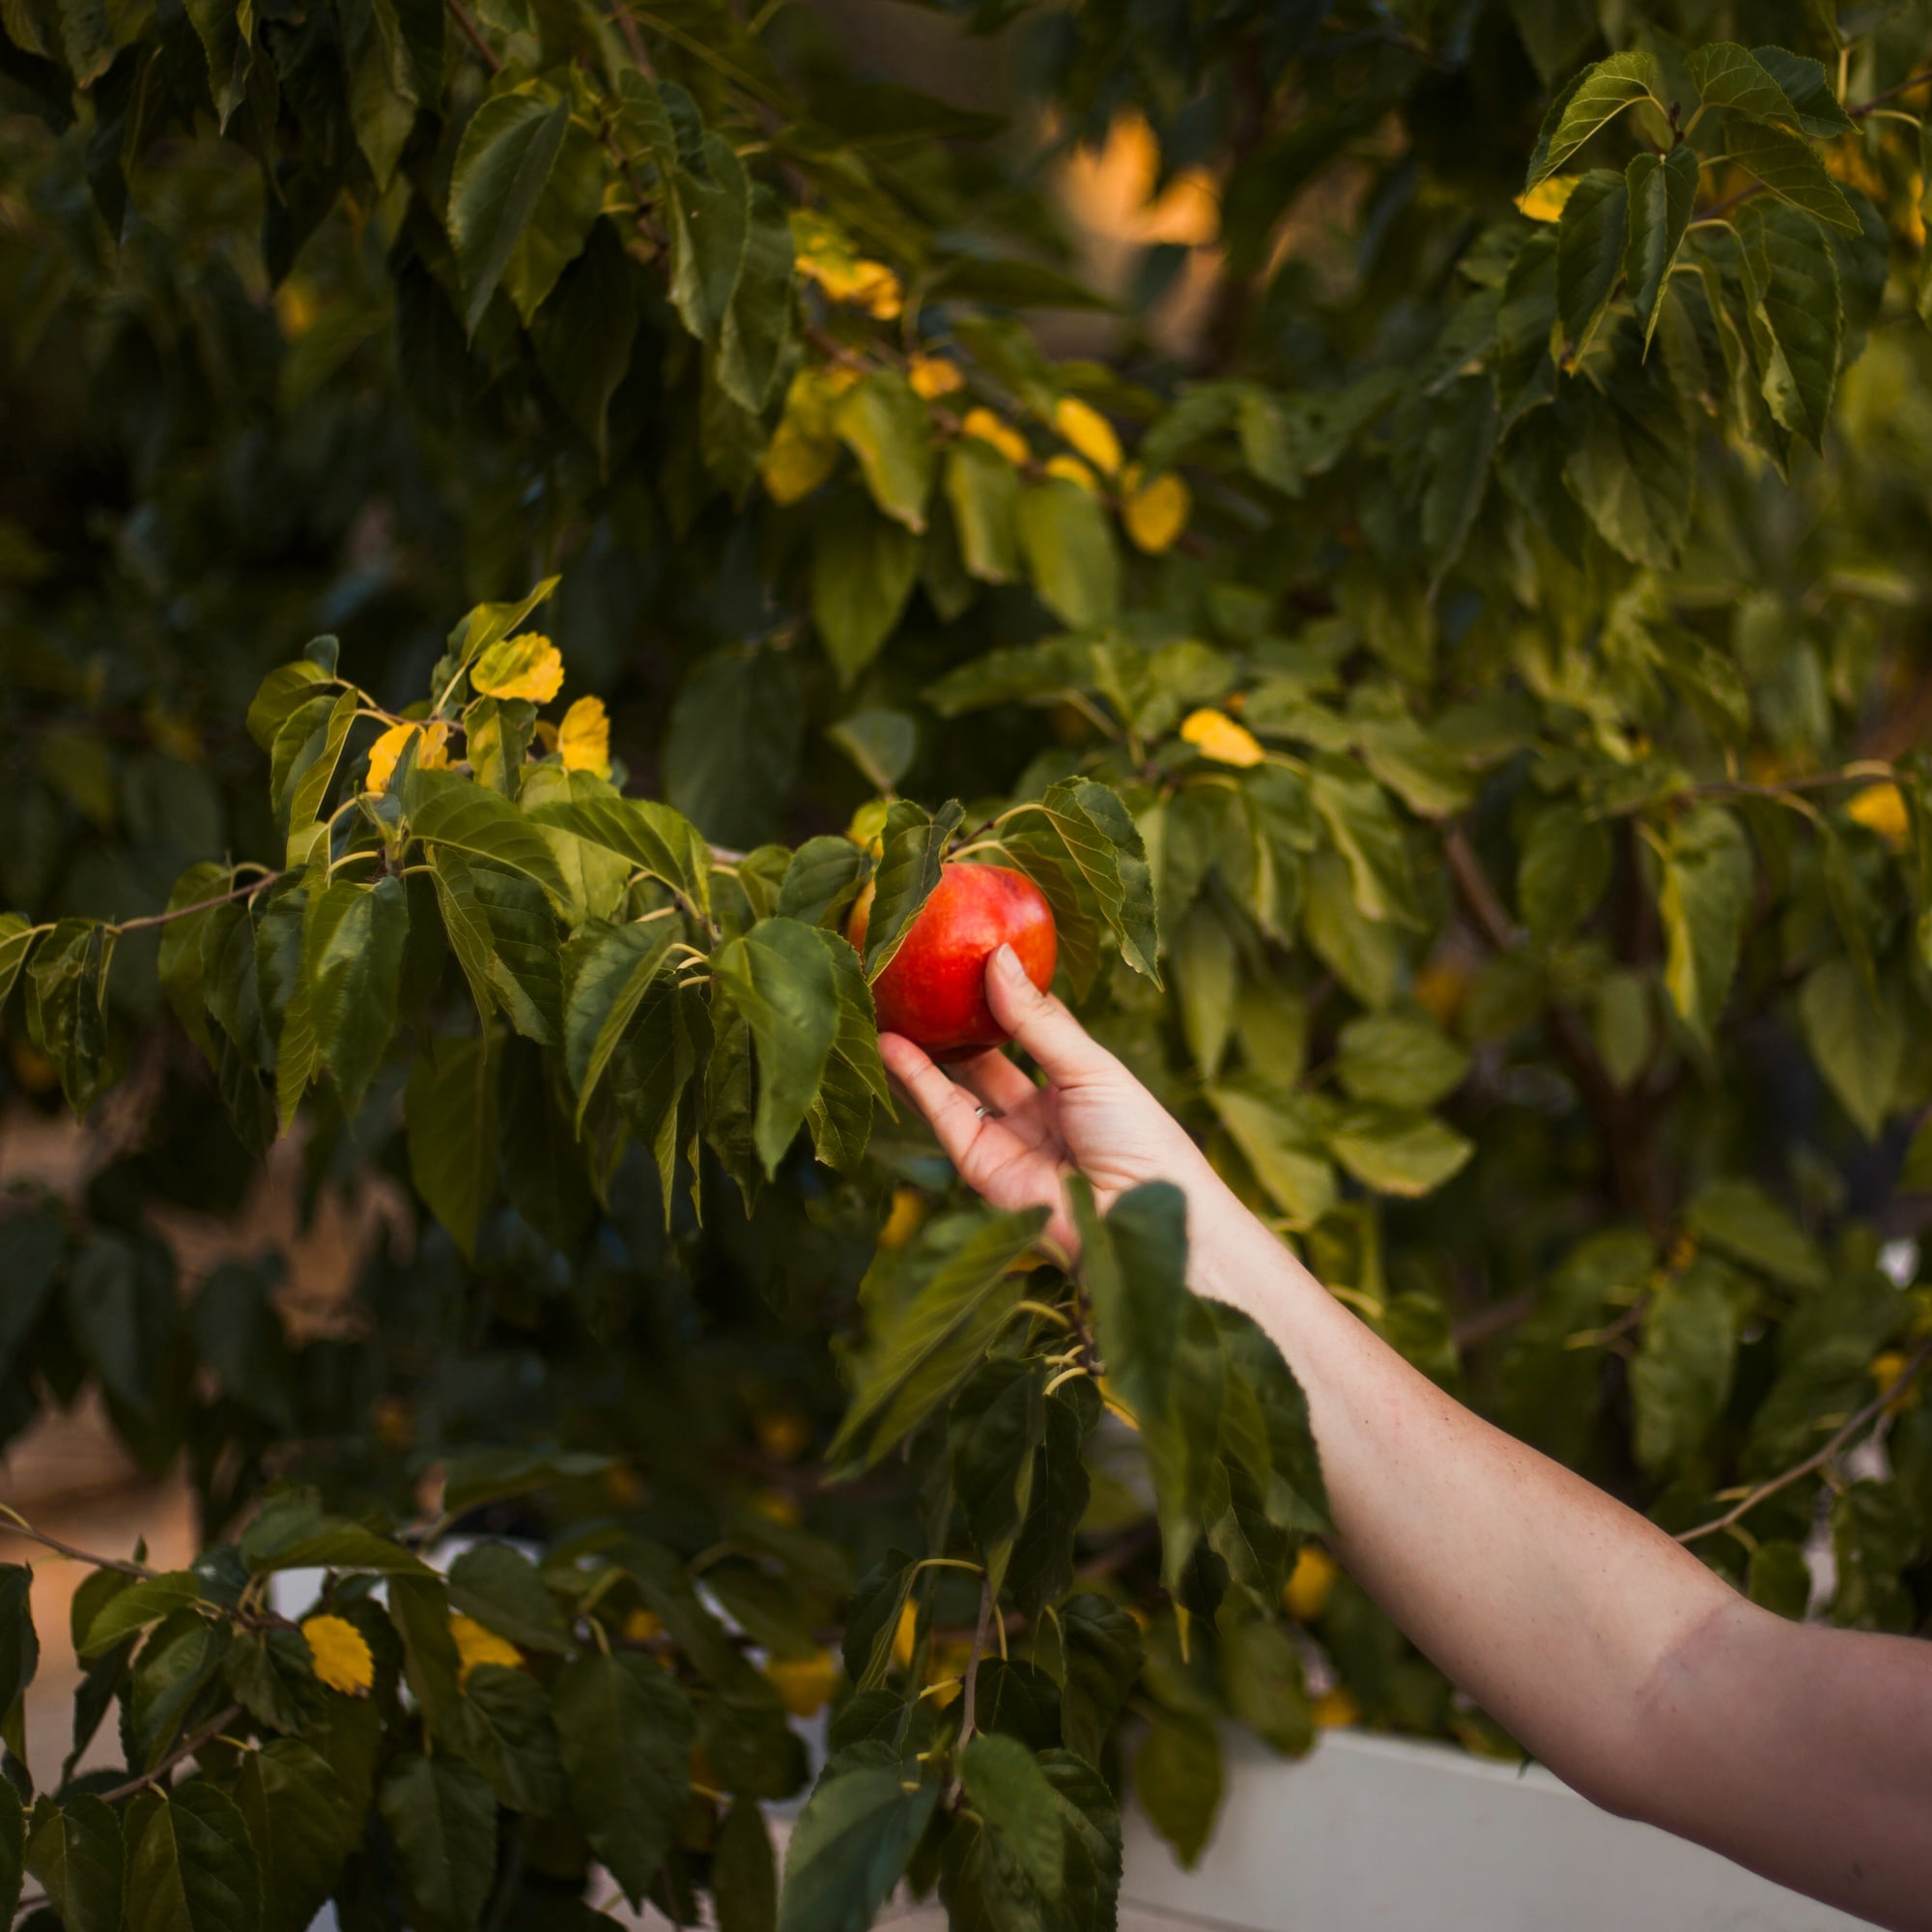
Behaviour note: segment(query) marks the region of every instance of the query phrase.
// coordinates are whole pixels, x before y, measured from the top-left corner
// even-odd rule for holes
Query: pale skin
[[[985,989],[992,1011],[1042,1072],[1039,1085],[1001,1051],[943,1070],[907,1038],[882,1037],[882,1055],[968,1183],[999,1208],[1050,1208],[1049,1239],[1075,1253],[1064,1184],[1077,1167],[1104,1208],[1133,1185],[1163,1179],[1187,1197],[1192,1289],[1248,1313],[1278,1347],[1305,1388],[1339,1535],[1337,1555],[1419,1647],[1559,1776],[1601,1805],[1704,1844],[1778,1882],[1886,1926],[1932,1932],[1932,1642],[1794,1624],[1753,1605],[1641,1516],[1461,1406],[1375,1336],[1240,1204],[1178,1122],[1057,1000],[1035,989],[1008,948],[989,960]]]

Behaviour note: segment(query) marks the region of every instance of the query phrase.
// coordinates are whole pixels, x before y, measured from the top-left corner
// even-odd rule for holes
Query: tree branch
[[[1675,1540],[1685,1546],[1733,1526],[1751,1509],[1830,1463],[1860,1430],[1874,1420],[1932,1363],[1932,1339],[1926,1340],[1906,1363],[1895,1382],[1861,1407],[1816,1453],[1776,1477],[1756,1487],[1722,1515],[1690,1530],[1678,1533]]]
[[[503,71],[504,63],[488,43],[477,24],[461,0],[445,0],[446,9],[472,49],[495,75]]]
[[[234,901],[253,897],[285,875],[282,871],[272,870],[224,894],[195,903],[127,921],[108,923],[108,929],[118,937],[135,931],[162,926]]]
[[[963,1679],[961,1724],[954,1747],[955,1753],[963,1750],[975,1732],[977,1716],[977,1675],[983,1655],[994,1605],[990,1577],[982,1575],[980,1613]],[[961,1784],[956,1771],[948,1802],[956,1802]]]
[[[242,1713],[240,1703],[229,1706],[206,1726],[171,1752],[152,1770],[100,1795],[103,1802],[111,1804],[132,1796],[159,1781],[181,1763],[219,1736]]]
[[[141,1579],[149,1579],[162,1574],[139,1563],[92,1553],[40,1531],[9,1506],[0,1503],[0,1516],[13,1525],[13,1532],[59,1554],[96,1568],[111,1570]]]

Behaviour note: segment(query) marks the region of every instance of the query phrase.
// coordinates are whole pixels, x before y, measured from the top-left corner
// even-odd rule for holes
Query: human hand
[[[888,1032],[879,1039],[885,1065],[921,1111],[963,1179],[994,1207],[1009,1211],[1041,1205],[1053,1210],[1045,1236],[1073,1258],[1079,1246],[1065,1199],[1065,1179],[1076,1169],[1087,1176],[1103,1209],[1123,1192],[1148,1180],[1171,1179],[1193,1198],[1220,1186],[1205,1157],[1176,1121],[1119,1060],[1094,1040],[1061,1002],[1035,987],[1009,947],[992,953],[985,974],[986,1000],[995,1017],[1044,1072],[1048,1084],[1038,1087],[1015,1062],[997,1049],[944,1071],[912,1040]]]

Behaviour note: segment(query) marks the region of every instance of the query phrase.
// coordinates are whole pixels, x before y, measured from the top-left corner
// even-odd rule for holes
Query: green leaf
[[[854,1588],[847,1605],[845,1629],[841,1648],[846,1672],[859,1693],[874,1691],[884,1685],[892,1660],[899,1623],[917,1575],[914,1558],[902,1549],[891,1548]]]
[[[681,1099],[698,1070],[712,1033],[698,989],[682,989],[673,977],[659,975],[650,981],[627,1043],[616,1064],[613,1090],[625,1119],[656,1162],[667,1228],[672,1213]]]
[[[303,1932],[334,1889],[350,1847],[360,1840],[362,1820],[350,1817],[348,1798],[334,1770],[316,1750],[295,1738],[273,1738],[242,1755],[235,1795],[261,1872],[263,1932]]]
[[[397,1025],[403,955],[408,934],[407,897],[401,879],[386,876],[373,885],[339,879],[311,903],[304,932],[304,974],[309,995],[308,1012],[318,1051],[339,1089],[346,1108],[353,1112],[386,1055]]]
[[[1664,982],[1681,1016],[1699,1037],[1708,1041],[1721,1012],[1738,961],[1755,877],[1748,842],[1735,816],[1725,808],[1708,804],[1694,806],[1672,820],[1658,905],[1669,945]]]
[[[114,950],[114,939],[99,922],[65,918],[57,923],[34,952],[27,969],[26,1010],[29,1037],[54,1065],[70,1108],[83,1117],[106,1083],[108,1043],[104,1007],[105,983]]]
[[[640,1905],[671,1843],[688,1790],[688,1760],[694,1730],[690,1702],[682,1688],[649,1658],[629,1654],[579,1656],[565,1665],[553,1686],[554,1712],[575,1813],[592,1848],[616,1880],[634,1908]]]
[[[100,1656],[129,1634],[154,1627],[181,1608],[202,1600],[200,1579],[190,1571],[165,1573],[142,1579],[115,1593],[99,1609],[75,1647],[83,1662]]]
[[[1641,324],[1646,355],[1656,327],[1669,277],[1684,242],[1693,211],[1699,176],[1698,157],[1690,147],[1678,147],[1662,157],[1646,154],[1632,159],[1626,177],[1629,221],[1629,238],[1623,267],[1628,293]]]
[[[466,125],[451,175],[446,219],[464,290],[464,322],[472,337],[544,195],[570,128],[570,104],[545,82],[530,79],[486,99]]]
[[[1040,601],[1067,626],[1081,627],[1102,623],[1115,615],[1120,602],[1120,556],[1112,526],[1102,503],[1078,484],[1056,476],[1023,487],[1017,507],[1017,525],[1021,550]]]
[[[1326,1131],[1327,1143],[1340,1166],[1377,1192],[1404,1197],[1419,1197],[1433,1191],[1460,1172],[1475,1151],[1473,1143],[1439,1120],[1404,1108],[1364,1101],[1342,1109]]]
[[[1092,1499],[1093,1486],[1083,1460],[1086,1443],[1103,1412],[1098,1390],[1090,1378],[1074,1378],[1045,1400],[1044,1437],[1035,1455],[1026,1513],[1013,1547],[1007,1581],[1012,1597],[1029,1619],[1037,1622],[1044,1605],[1058,1601],[1072,1583],[1075,1539]]]
[[[912,801],[895,801],[889,810],[883,835],[883,848],[874,875],[874,895],[867,914],[864,966],[867,981],[874,981],[891,962],[941,878],[944,852],[963,822],[963,808],[953,800],[932,815]]]
[[[1355,1099],[1409,1108],[1427,1108],[1435,1106],[1463,1081],[1471,1063],[1468,1051],[1450,1038],[1422,1011],[1360,1015],[1345,1024],[1339,1035],[1336,1070],[1342,1083]]]
[[[899,621],[918,577],[921,547],[911,530],[842,495],[829,497],[814,523],[811,607],[813,623],[842,685],[847,687],[875,657]]]
[[[1822,1253],[1786,1211],[1753,1181],[1736,1179],[1710,1180],[1694,1196],[1686,1208],[1686,1223],[1702,1241],[1734,1259],[1761,1270],[1787,1287],[1806,1292],[1823,1291],[1831,1281]]]
[[[1348,864],[1356,908],[1367,921],[1418,924],[1411,870],[1403,828],[1380,785],[1350,764],[1329,754],[1321,754],[1315,762],[1311,784],[1313,804],[1334,846]]]
[[[10,1782],[0,1789],[0,1918],[11,1926],[15,1916],[22,1889],[26,1833],[26,1816],[19,1797]]]
[[[484,651],[518,632],[531,612],[552,595],[561,579],[555,576],[540,581],[526,597],[514,603],[486,604],[473,608],[448,637],[448,654],[456,668],[467,667]]]
[[[954,523],[965,568],[972,577],[988,583],[1009,583],[1018,581],[1022,568],[1018,538],[1019,474],[1004,455],[980,437],[960,437],[946,457],[944,486]]]
[[[153,1786],[134,1800],[125,1819],[126,1867],[126,1924],[128,1932],[256,1932],[261,1923],[261,1872],[243,1817],[234,1801],[205,1779],[193,1779],[169,1790]]]
[[[288,718],[317,696],[316,686],[330,680],[321,665],[305,657],[271,669],[263,679],[245,716],[245,724],[249,734],[264,752],[270,751]]]
[[[857,896],[869,871],[869,862],[862,847],[844,837],[821,836],[806,840],[792,856],[781,883],[777,907],[778,916],[819,925],[844,912]],[[836,923],[842,928],[842,916]]]
[[[566,269],[581,255],[600,213],[611,173],[606,151],[593,128],[572,116],[537,199],[502,271],[502,283],[526,327],[543,307]],[[476,308],[477,287],[466,278],[467,317],[480,320],[481,310]],[[478,262],[479,278],[488,272],[487,256]],[[534,163],[541,140],[528,150],[528,158]],[[488,229],[489,216],[484,214],[478,226]]]
[[[1717,43],[1692,49],[1685,56],[1685,71],[1705,108],[1726,109],[1755,120],[1782,121],[1796,125],[1800,117],[1797,109],[1776,79],[1750,51],[1733,43]]]
[[[566,954],[567,988],[563,1027],[566,1068],[579,1099],[576,1123],[580,1132],[591,1099],[638,1013],[654,978],[663,970],[673,935],[664,922],[611,927],[592,921],[575,934]]]
[[[838,995],[834,950],[846,944],[839,936],[788,919],[766,920],[714,952],[711,963],[715,983],[750,1026],[755,1046],[757,1076],[755,1147],[768,1176],[774,1176],[819,1091],[838,1026]]]
[[[519,1033],[545,1045],[555,1040],[561,1030],[560,968],[554,915],[541,886],[523,873],[442,845],[431,851],[432,878],[444,928],[482,1019],[486,1021],[498,1005]]]
[[[410,1919],[433,1932],[471,1932],[478,1924],[495,1877],[497,1851],[497,1804],[489,1785],[472,1766],[443,1750],[430,1757],[408,1751],[392,1759],[382,1779],[378,1799],[381,1814],[395,1844],[400,1889]]]
[[[557,900],[567,896],[566,886],[548,842],[520,810],[497,792],[456,774],[427,771],[417,774],[418,792],[408,822],[411,836],[433,847],[454,850],[492,862],[530,879]]]
[[[1210,1086],[1207,1094],[1216,1114],[1271,1200],[1296,1228],[1311,1228],[1334,1207],[1338,1191],[1326,1146],[1306,1107],[1298,1098],[1251,1084],[1221,1083]]]
[[[38,1798],[30,1818],[25,1858],[26,1871],[42,1886],[65,1932],[123,1932],[122,1901],[124,1858],[121,1820],[98,1796],[76,1794],[58,1805],[47,1796]]]
[[[1738,1300],[1720,1267],[1701,1260],[1658,1290],[1644,1309],[1641,1345],[1629,1372],[1634,1417],[1634,1451],[1641,1465],[1652,1472],[1679,1471],[1699,1453],[1728,1401],[1741,1326]]]
[[[966,1797],[982,1821],[1000,1857],[1011,1863],[1037,1889],[1051,1896],[1060,1887],[1063,1874],[1062,1828],[1054,1795],[1032,1750],[1012,1737],[982,1733],[970,1740],[958,1760],[958,1772]]]
[[[639,280],[612,221],[595,222],[582,251],[563,272],[554,294],[531,327],[531,338],[544,377],[578,427],[595,444],[601,471],[610,459],[610,403],[629,370],[639,319]]]
[[[906,1790],[896,1766],[867,1763],[844,1770],[830,1767],[817,1783],[794,1828],[787,1850],[778,1932],[867,1932],[899,1879],[929,1820],[938,1796],[938,1785],[927,1781]]]
[[[1616,53],[1590,68],[1559,103],[1537,145],[1525,183],[1526,191],[1559,171],[1570,158],[1601,128],[1631,104],[1648,98],[1662,109],[1665,86],[1656,58],[1648,53]]]
[[[903,375],[893,369],[874,369],[838,399],[832,421],[840,440],[854,452],[873,499],[880,510],[915,533],[924,531],[935,469],[932,427],[925,407]]]
[[[1100,1766],[1105,1747],[1128,1696],[1140,1677],[1145,1655],[1139,1627],[1125,1611],[1099,1595],[1083,1593],[1068,1600],[1059,1610],[1065,1661],[1062,1711],[1063,1734],[1067,1747],[1094,1767]]]
[[[0,1222],[0,1278],[9,1285],[0,1302],[0,1373],[5,1373],[16,1352],[29,1338],[52,1297],[57,1272],[66,1249],[65,1229],[52,1213],[14,1212]]]
[[[70,1327],[86,1360],[93,1365],[106,1393],[138,1415],[150,1413],[168,1370],[179,1323],[178,1292],[171,1253],[150,1236],[131,1237],[100,1232],[88,1237],[72,1260],[63,1290]]]
[[[1152,875],[1139,830],[1117,792],[1088,778],[1071,778],[1052,784],[1041,798],[1015,809],[1001,832],[1003,843],[1016,866],[1034,879],[1052,905],[1061,932],[1063,957],[1071,951],[1069,926],[1088,914],[1089,903],[1112,930],[1127,965],[1158,986],[1158,940]],[[1073,974],[1078,990],[1092,981],[1092,967],[1084,974]]]
[[[826,1455],[835,1466],[854,1452],[868,1466],[920,1426],[944,1401],[983,1353],[1024,1293],[1024,1277],[1009,1272],[1034,1243],[1047,1218],[1043,1208],[1009,1214],[975,1209],[933,1218],[904,1257],[901,1273],[868,1301],[866,1345],[848,1359],[853,1400]]]
[[[1785,206],[1752,203],[1739,213],[1737,223],[1752,327],[1764,367],[1761,391],[1776,422],[1822,449],[1842,348],[1843,305],[1838,269],[1831,244],[1814,220]]]
[[[549,1699],[542,1686],[525,1671],[500,1664],[479,1664],[471,1670],[447,1726],[447,1735],[455,1746],[484,1775],[500,1803],[510,1809],[537,1817],[564,1817],[568,1809],[565,1777]]]
[[[0,916],[0,1006],[4,1004],[24,966],[40,931],[22,915],[9,913]]]
[[[989,1586],[997,1597],[1004,1586],[1014,1539],[1031,1504],[1037,1452],[1045,1435],[1044,1376],[1037,1367],[996,1357],[983,1362],[955,1396],[948,1414],[948,1437],[952,1484],[966,1528],[985,1569]]]
[[[1853,961],[1840,957],[1826,961],[1808,975],[1799,994],[1799,1008],[1808,1052],[1841,1104],[1866,1139],[1875,1142],[1893,1105],[1906,1037],[1894,1000],[1886,997],[1874,1002]]]
[[[1184,1869],[1192,1869],[1208,1841],[1222,1794],[1223,1763],[1219,1744],[1210,1725],[1200,1719],[1164,1712],[1156,1718],[1133,1762],[1134,1792],[1149,1818]]]
[[[505,1544],[484,1541],[463,1551],[451,1565],[448,1573],[451,1606],[526,1648],[569,1656],[574,1650],[568,1628],[554,1598],[531,1559]]]
[[[1726,127],[1726,155],[1781,200],[1852,237],[1859,236],[1861,227],[1847,198],[1826,169],[1816,150],[1802,136],[1760,123],[1734,119]]]
[[[776,1932],[778,1906],[778,1873],[770,1837],[760,1806],[754,1800],[741,1797],[734,1802],[720,1828],[713,1851],[712,1900],[719,1932]]]
[[[40,1645],[31,1608],[32,1569],[25,1565],[0,1565],[0,1722],[11,1717],[38,1670]]]
[[[498,1061],[488,1038],[430,1040],[412,1063],[404,1097],[404,1118],[412,1179],[425,1203],[467,1259],[473,1259],[476,1233],[484,1210],[497,1190],[498,1147]]]
[[[1536,938],[1548,945],[1567,939],[1593,911],[1608,886],[1614,856],[1608,828],[1574,801],[1560,799],[1536,811],[1521,841],[1517,871],[1517,903],[1522,920]]]
[[[1580,178],[1564,207],[1559,226],[1556,275],[1557,307],[1567,344],[1567,360],[1575,363],[1588,347],[1624,271],[1627,248],[1631,236],[1631,192],[1627,178],[1607,170],[1594,170]]]
[[[1215,1077],[1232,1028],[1239,967],[1235,935],[1209,900],[1203,899],[1190,909],[1170,941],[1170,965],[1174,974],[1182,1028],[1194,1065],[1205,1080]]]
[[[571,835],[585,843],[624,860],[628,865],[669,887],[701,914],[710,913],[710,847],[688,818],[666,804],[619,796],[602,781],[582,773],[571,775],[571,797],[531,806],[528,815],[533,823]]]
[[[1773,44],[1755,47],[1751,54],[1761,68],[1778,86],[1794,109],[1799,125],[1807,134],[1828,139],[1853,130],[1857,125],[1836,98],[1825,67],[1820,62]]]
[[[825,736],[841,750],[881,794],[890,793],[911,766],[918,752],[918,724],[910,715],[898,710],[869,707],[854,713],[827,729]]]
[[[335,774],[359,701],[355,691],[344,691],[333,701],[318,697],[292,714],[276,737],[271,755],[271,796],[279,819],[290,834],[293,853],[296,837],[317,820]]]
[[[723,324],[715,368],[718,382],[726,395],[749,412],[761,413],[769,402],[791,347],[794,323],[794,242],[778,196],[762,183],[753,183],[742,266]]]
[[[341,19],[342,59],[349,80],[350,109],[359,146],[380,193],[386,192],[415,118],[419,98],[412,51],[393,0],[359,0],[344,9]],[[209,55],[212,79],[224,123],[246,91],[233,80],[241,40],[237,28],[241,11],[200,4],[191,9]]]
[[[1634,331],[1619,331],[1615,360],[1591,372],[1597,386],[1584,388],[1580,401],[1581,424],[1570,426],[1573,437],[1563,469],[1563,480],[1607,544],[1634,562],[1665,569],[1674,563],[1689,523],[1692,490],[1692,441],[1678,392],[1662,369],[1646,369]]]

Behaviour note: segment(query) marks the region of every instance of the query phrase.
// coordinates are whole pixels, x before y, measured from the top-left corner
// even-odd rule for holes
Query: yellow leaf
[[[1519,210],[1529,218],[1538,222],[1550,223],[1560,220],[1563,212],[1581,175],[1552,176],[1517,199]]]
[[[450,726],[445,721],[434,721],[422,726],[407,722],[387,728],[370,748],[366,789],[374,794],[386,791],[403,752],[412,736],[421,735],[416,753],[417,769],[447,770]]]
[[[459,1686],[466,1685],[471,1672],[480,1665],[491,1664],[519,1667],[524,1663],[523,1654],[515,1645],[471,1617],[462,1613],[453,1613],[450,1618],[450,1629],[460,1659]]]
[[[1071,482],[1091,495],[1099,496],[1099,483],[1093,470],[1079,458],[1064,454],[1052,456],[1043,466],[1045,474]]]
[[[1131,540],[1146,554],[1156,554],[1170,549],[1186,528],[1191,513],[1191,494],[1183,478],[1172,471],[1163,473],[1143,487],[1130,488],[1122,505],[1122,517]]]
[[[1095,1377],[1095,1386],[1101,1397],[1105,1407],[1130,1429],[1138,1433],[1140,1429],[1139,1421],[1130,1408],[1119,1398],[1104,1376]]]
[[[472,687],[479,693],[501,700],[525,698],[542,704],[555,697],[564,679],[561,655],[550,639],[538,634],[526,633],[492,645],[478,658],[469,674]]]
[[[796,1527],[802,1520],[802,1511],[796,1497],[774,1488],[756,1492],[751,1499],[751,1505],[761,1516],[782,1527]]]
[[[1361,1706],[1347,1690],[1337,1687],[1323,1693],[1313,1702],[1312,1715],[1317,1725],[1329,1728],[1346,1727],[1358,1723],[1362,1716]]]
[[[768,494],[781,505],[789,505],[811,494],[831,473],[838,460],[840,444],[833,425],[832,410],[837,398],[859,380],[858,372],[842,364],[823,368],[804,367],[791,381],[780,423],[760,461],[760,472]]]
[[[369,749],[366,788],[371,793],[385,792],[404,748],[416,727],[406,723],[391,726],[382,733]]]
[[[925,1217],[925,1198],[920,1190],[910,1187],[900,1187],[895,1191],[889,1215],[878,1236],[878,1245],[882,1248],[894,1250],[904,1248],[911,1240]]]
[[[791,217],[798,272],[818,285],[831,301],[860,306],[879,320],[894,320],[901,313],[904,298],[897,277],[886,264],[859,256],[843,231],[826,218],[804,212]]]
[[[1298,1553],[1294,1567],[1284,1589],[1283,1604],[1290,1614],[1303,1623],[1313,1622],[1321,1612],[1339,1574],[1339,1567],[1329,1553],[1313,1544],[1304,1544]]]
[[[1031,458],[1031,450],[1023,436],[989,410],[976,407],[966,414],[961,426],[964,434],[988,442],[1016,466],[1024,465]]]
[[[788,1713],[799,1718],[810,1718],[830,1702],[839,1677],[839,1664],[830,1651],[821,1648],[806,1659],[773,1658],[764,1664],[764,1673],[777,1690]]]
[[[374,1683],[374,1664],[369,1645],[359,1631],[346,1619],[329,1613],[307,1618],[299,1627],[311,1652],[316,1675],[326,1687],[348,1695],[367,1695]]]
[[[957,391],[964,386],[965,379],[955,363],[946,357],[916,355],[909,361],[907,373],[910,385],[922,399],[932,400]]]
[[[883,850],[883,832],[890,809],[889,803],[882,799],[866,800],[856,810],[845,835],[852,842],[879,856]]]
[[[1210,760],[1236,767],[1250,767],[1264,761],[1264,748],[1249,730],[1225,713],[1211,708],[1201,708],[1190,714],[1180,726],[1180,737]]]
[[[1861,789],[1846,805],[1847,815],[1878,835],[1893,850],[1902,849],[1909,838],[1910,823],[1905,799],[1896,783],[1885,781]]]
[[[628,1611],[621,1629],[622,1637],[631,1642],[647,1642],[661,1634],[663,1628],[662,1620],[657,1614],[640,1606]]]
[[[589,772],[607,781],[611,777],[609,718],[602,698],[589,695],[575,701],[566,712],[557,732],[558,748],[563,765],[569,770]]]
[[[1868,1371],[1880,1396],[1888,1396],[1901,1379],[1908,1358],[1901,1350],[1889,1350],[1874,1358]],[[1895,1415],[1916,1405],[1920,1398],[1920,1390],[1917,1382],[1885,1406],[1887,1413]]]
[[[894,1662],[901,1667],[908,1667],[912,1661],[917,1639],[918,1609],[909,1600],[902,1607],[895,1629],[893,1649]]]
[[[1063,397],[1055,406],[1053,419],[1056,430],[1070,446],[1102,472],[1112,476],[1121,467],[1122,451],[1118,437],[1108,420],[1090,405],[1076,397]]]

